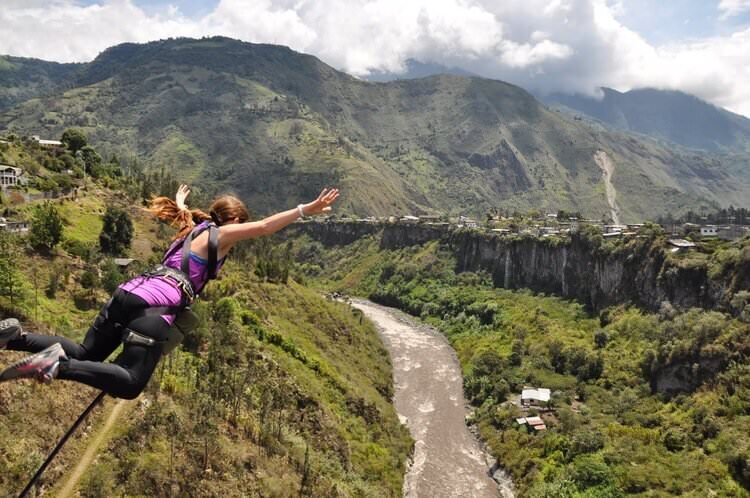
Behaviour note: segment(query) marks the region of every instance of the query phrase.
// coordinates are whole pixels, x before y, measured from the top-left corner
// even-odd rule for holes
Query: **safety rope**
[[[77,429],[90,413],[102,400],[106,394],[103,390],[83,412],[72,426],[58,443],[51,453],[19,496],[19,498],[25,498],[35,485],[46,469],[60,450],[70,437]]]

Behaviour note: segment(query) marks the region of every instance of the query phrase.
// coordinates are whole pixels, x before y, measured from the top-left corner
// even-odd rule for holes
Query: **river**
[[[454,351],[442,334],[400,311],[357,299],[351,303],[376,325],[393,362],[395,391],[394,402],[396,410],[409,429],[416,443],[412,463],[405,478],[404,493],[405,498],[513,498],[512,483],[502,470],[493,468],[494,460],[483,449],[465,425],[465,418],[468,412],[463,395],[461,369]],[[495,480],[489,475],[492,467]]]

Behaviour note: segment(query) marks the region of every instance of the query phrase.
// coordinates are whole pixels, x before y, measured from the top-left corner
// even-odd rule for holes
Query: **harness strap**
[[[194,238],[198,236],[206,230],[209,230],[208,251],[207,274],[208,280],[216,279],[218,271],[218,228],[213,222],[206,225],[195,229],[185,237],[182,243],[181,266],[181,270],[184,274],[189,275],[189,262],[191,245]],[[195,289],[196,294],[203,290],[202,289]]]
[[[157,265],[154,269],[144,272],[143,275],[148,277],[159,276],[165,276],[175,281],[180,289],[183,293],[183,301],[186,297],[186,304],[192,303],[196,296],[195,293],[192,282],[187,275],[179,270],[167,266],[163,265]]]
[[[209,228],[208,251],[208,280],[216,279],[218,271],[218,228],[214,225],[210,225]]]

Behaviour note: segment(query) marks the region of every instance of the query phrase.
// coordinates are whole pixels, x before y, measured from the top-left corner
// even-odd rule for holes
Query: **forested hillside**
[[[234,189],[259,213],[295,204],[329,184],[343,188],[342,210],[362,215],[381,215],[434,212],[484,214],[491,208],[582,211],[588,217],[607,217],[615,201],[625,222],[720,205],[742,205],[748,191],[748,172],[743,158],[720,158],[616,132],[604,131],[545,107],[522,89],[496,80],[448,75],[383,83],[363,82],[331,68],[315,58],[279,46],[250,44],[224,38],[186,39],[114,46],[75,72],[74,82],[52,96],[30,99],[0,114],[0,125],[24,135],[56,137],[67,127],[81,127],[99,144],[106,157],[114,153],[128,165],[145,163],[151,169],[176,172],[208,190]],[[612,180],[617,199],[607,199],[603,174]]]
[[[305,234],[294,241],[300,271],[325,288],[367,297],[377,302],[405,310],[439,329],[453,344],[463,369],[465,394],[475,408],[472,420],[498,461],[512,474],[519,497],[585,497],[750,496],[750,439],[747,435],[750,417],[748,362],[750,358],[750,293],[742,289],[734,293],[726,313],[708,310],[680,309],[665,301],[657,313],[650,313],[623,301],[591,315],[581,304],[530,291],[493,288],[491,275],[483,271],[456,273],[458,263],[452,249],[438,241],[384,249],[378,234],[338,243],[329,238],[324,245]],[[713,254],[680,255],[678,265],[695,268],[706,266],[713,275],[733,280],[731,273],[743,274],[750,258],[749,240],[713,247]],[[552,391],[551,401],[525,410],[520,405],[520,392],[525,387],[547,388]],[[541,416],[548,429],[538,432],[516,422],[517,417]],[[654,233],[652,241],[638,241],[659,251],[661,234]],[[601,251],[630,249],[611,247],[611,242],[599,240]]]
[[[195,308],[202,325],[184,340],[183,346],[163,360],[146,391],[135,401],[127,402],[104,447],[92,461],[77,488],[81,496],[194,496],[198,497],[261,496],[399,496],[411,440],[390,403],[393,392],[389,359],[371,325],[364,323],[343,304],[332,302],[289,278],[289,251],[264,240],[237,248],[218,281],[212,282]],[[123,175],[115,159],[88,164],[92,151],[76,157],[68,147],[44,149],[34,142],[0,136],[0,161],[24,167],[30,184],[2,192],[2,208],[8,220],[31,220],[31,232],[16,234],[0,231],[0,317],[18,316],[26,329],[80,339],[116,284],[158,260],[173,230],[146,217],[139,207],[151,194],[174,191],[175,180],[169,175]],[[28,380],[0,384],[0,495],[15,496],[96,392],[89,388],[59,379],[47,387]],[[47,495],[55,497],[116,400],[109,400],[71,441],[44,476],[40,484]],[[114,231],[102,227],[130,220],[131,237],[112,237]],[[124,270],[113,263],[114,255],[137,258]],[[4,366],[21,357],[23,353],[1,351]]]

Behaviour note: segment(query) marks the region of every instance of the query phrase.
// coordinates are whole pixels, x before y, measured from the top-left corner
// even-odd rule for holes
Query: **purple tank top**
[[[123,290],[139,296],[151,306],[180,306],[182,295],[174,280],[164,277],[150,277],[138,276],[120,285],[119,288]],[[189,262],[189,275],[195,289],[202,289],[208,279],[208,261],[191,251]],[[162,264],[179,270],[181,268],[182,252],[179,248],[167,259]],[[170,245],[166,255],[177,245],[181,245],[182,239],[178,239]],[[162,317],[171,325],[174,321],[175,315],[163,315]],[[217,262],[217,273],[221,268],[224,262],[223,258]],[[201,227],[209,223],[204,221],[195,228]]]

